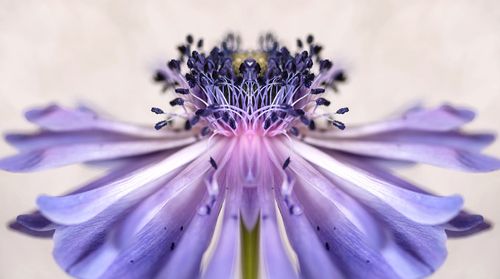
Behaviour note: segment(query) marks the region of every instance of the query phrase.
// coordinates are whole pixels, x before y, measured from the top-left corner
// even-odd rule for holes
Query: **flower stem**
[[[244,226],[242,221],[240,225],[241,227],[242,251],[242,263],[242,279],[257,279],[259,271],[259,244],[260,224],[259,220],[253,229],[249,230]]]

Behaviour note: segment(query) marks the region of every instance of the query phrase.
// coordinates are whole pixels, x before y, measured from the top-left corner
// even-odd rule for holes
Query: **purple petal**
[[[220,234],[217,237],[217,243],[214,251],[210,258],[208,265],[200,278],[207,279],[234,278],[239,276],[236,269],[240,256],[240,222],[239,207],[242,192],[241,185],[235,185],[227,190],[227,195],[225,199],[225,203],[224,214],[222,222]]]
[[[20,150],[34,150],[63,145],[71,145],[88,143],[105,143],[123,141],[137,140],[139,139],[130,136],[97,130],[91,130],[87,131],[56,132],[43,131],[33,134],[14,133],[5,135],[5,138],[7,142]]]
[[[53,254],[58,264],[74,276],[83,277],[82,274],[99,274],[104,271],[114,258],[110,256],[118,252],[118,248],[110,238],[114,229],[121,220],[127,216],[142,199],[163,185],[165,180],[161,180],[142,187],[137,191],[122,198],[90,220],[77,225],[65,226],[58,228],[54,236],[55,245]],[[95,278],[98,276],[94,276],[90,278]],[[113,245],[110,245],[110,240]]]
[[[112,177],[110,182],[103,186],[95,189],[77,194],[59,197],[40,196],[37,201],[38,206],[43,214],[53,221],[60,224],[77,224],[86,221],[90,219],[121,198],[146,184],[162,177],[174,171],[178,168],[188,163],[202,154],[206,149],[206,142],[202,141],[187,147],[156,163],[154,159],[152,164],[147,164],[123,176]],[[215,150],[222,145],[220,143],[214,146]]]
[[[471,235],[491,228],[491,224],[484,220],[483,216],[475,214],[470,214],[464,211],[462,211],[461,213],[444,225],[446,232],[449,237],[463,237]]]
[[[340,190],[337,195],[329,194],[325,196],[325,191],[317,190],[323,195],[336,205],[337,207],[348,220],[364,233],[365,241],[371,246],[381,250],[385,259],[394,269],[399,274],[404,278],[420,278],[433,272],[437,266],[441,265],[446,255],[446,251],[444,243],[445,237],[442,229],[437,228],[430,226],[420,225],[405,218],[387,205],[374,197],[368,197],[362,193],[363,189],[353,186],[349,187],[345,186],[342,188],[356,189],[358,196],[362,197],[363,203],[368,207],[374,207],[380,216],[377,219],[373,212],[362,215],[358,213],[350,211],[353,207],[348,207],[343,210],[339,206],[346,197],[342,197]],[[297,175],[303,179],[302,183],[309,183],[309,189],[315,189],[314,184],[328,184],[328,182],[317,182],[322,175],[311,171],[307,172],[301,171]],[[295,158],[295,162],[299,161],[297,168],[301,170],[308,169],[307,165]],[[364,223],[368,221],[374,222],[368,229],[357,224]],[[374,233],[382,236],[380,240],[376,241],[371,240]],[[330,182],[330,189],[341,182],[336,180]],[[358,222],[350,216],[357,216],[361,221]],[[381,219],[385,222],[376,221]]]
[[[385,233],[371,213],[366,210],[361,204],[346,194],[336,185],[303,159],[299,157],[294,157],[294,164],[290,168],[297,177],[303,178],[307,177],[309,179],[304,179],[301,183],[315,189],[324,197],[334,204],[350,222],[354,224],[356,228],[365,234],[371,245],[381,247],[386,241]]]
[[[199,187],[204,188],[204,179],[211,167],[206,161],[206,158],[201,157],[196,160],[185,167],[182,171],[178,172],[168,181],[166,183],[164,187],[143,201],[134,211],[129,214],[126,219],[122,221],[119,231],[115,237],[115,241],[118,243],[122,243],[127,241],[131,234],[137,233],[157,215],[167,203],[174,199],[187,188],[192,187]]]
[[[335,205],[323,197],[315,190],[298,183],[294,190],[298,199],[313,227],[320,228],[316,231],[320,240],[324,245],[322,246],[342,270],[343,274],[348,278],[399,278],[383,257],[378,248],[371,247],[366,241],[364,236],[342,213]]]
[[[480,151],[492,143],[495,139],[495,135],[490,133],[469,134],[457,131],[443,132],[410,131],[393,131],[395,132],[384,133],[368,137],[358,138],[361,140],[367,140],[380,142],[409,143],[437,146],[445,146],[462,150],[473,151]]]
[[[13,229],[33,235],[35,233],[37,237],[41,233],[36,233],[39,232],[48,231],[52,237],[53,231],[56,227],[56,224],[49,220],[38,211],[17,216],[17,220],[12,222],[9,226]],[[140,166],[147,163],[148,159],[142,158],[134,162],[130,162],[126,165],[112,170],[109,174],[66,194],[68,195],[80,193],[98,188],[109,183],[113,180],[117,178],[125,175],[136,169]],[[47,232],[41,235],[48,235]]]
[[[380,221],[380,226],[384,227],[389,237],[389,241],[382,251],[388,261],[403,278],[422,278],[434,272],[444,261],[446,257],[446,236],[443,229],[439,226],[435,226],[421,225],[406,218],[384,202],[374,196],[369,196],[361,192],[362,190],[337,177],[330,177],[337,184],[343,186],[344,189],[350,189],[349,194],[353,195],[367,206],[377,216]]]
[[[345,140],[327,141],[310,138],[303,139],[310,144],[356,154],[390,159],[424,163],[442,167],[466,171],[477,172],[486,172],[500,169],[500,160],[492,157],[463,150],[459,150],[443,146],[434,146],[419,144],[391,142],[383,142],[352,140]]]
[[[100,240],[97,247],[88,252],[88,254],[82,256],[82,258],[77,261],[67,269],[67,273],[73,277],[78,278],[86,279],[90,279],[99,278],[117,257],[119,252],[118,248],[110,241]],[[75,242],[79,241],[76,238],[74,241]]]
[[[422,224],[435,225],[444,223],[451,219],[459,212],[462,207],[463,202],[462,198],[458,196],[440,197],[433,196],[411,191],[403,188],[394,183],[394,181],[388,181],[376,174],[368,172],[353,165],[347,164],[328,155],[313,147],[298,141],[294,141],[293,146],[296,153],[312,163],[337,176],[350,182],[382,200],[408,218],[414,221]],[[276,146],[283,152],[287,152],[287,147],[282,143]]]
[[[59,265],[60,265],[72,275],[79,278],[96,278],[106,270],[119,253],[119,248],[114,236],[120,228],[119,224],[135,209],[137,204],[142,202],[144,198],[148,196],[167,183],[171,177],[167,176],[138,188],[135,192],[129,194],[117,201],[93,218],[83,223],[76,225],[60,227],[55,234],[55,242],[54,255]],[[135,169],[138,164],[144,164],[147,162],[142,161],[114,171],[111,174],[85,186],[72,193],[75,194],[95,189],[112,181],[115,177],[124,175]]]
[[[99,117],[96,113],[86,109],[69,109],[61,107],[57,105],[51,105],[46,107],[37,109],[33,109],[24,113],[27,119],[44,129],[52,131],[68,131],[91,130],[95,129],[141,137],[174,137],[172,138],[186,137],[186,133],[174,133],[166,131],[157,131],[151,127],[144,127],[107,119]]]
[[[398,118],[388,120],[359,126],[349,127],[342,131],[335,130],[326,134],[321,135],[321,133],[317,136],[330,136],[342,138],[351,137],[356,137],[372,135],[385,132],[400,130],[436,131],[448,131],[457,129],[474,119],[475,114],[473,111],[466,109],[453,107],[449,105],[443,105],[439,107],[431,109],[419,109],[407,111],[405,114]]]
[[[43,216],[40,212],[37,211],[31,214],[25,214],[17,216],[16,221],[16,222],[25,227],[31,230],[38,231],[50,231],[55,229],[56,225],[52,222]]]
[[[462,211],[460,213],[443,225],[446,230],[448,235],[457,237],[470,235],[490,228],[491,226],[488,222],[484,221],[482,215],[472,214]],[[398,177],[391,174],[388,170],[374,165],[370,162],[362,161],[358,159],[337,153],[335,155],[343,160],[372,173],[376,173],[377,175],[385,180],[389,181],[393,184],[408,190],[420,193],[432,195],[431,193]]]
[[[211,164],[207,163],[207,158],[202,155],[187,165],[170,180],[166,184],[163,188],[152,195],[145,200],[122,222],[120,231],[116,236],[116,241],[120,243],[127,239],[131,233],[135,233],[141,230],[165,205],[167,203],[174,199],[188,187],[200,187],[205,188],[208,176],[217,179],[221,173],[227,161],[231,156],[235,141],[225,146],[226,153],[219,152],[213,153],[214,159],[220,163],[221,168],[213,172]],[[218,192],[218,188],[216,191],[212,191],[211,196],[214,200]],[[210,210],[212,205],[208,203]]]
[[[19,215],[16,220],[9,223],[9,228],[17,231],[23,233],[36,237],[52,237],[56,226],[49,220],[42,216],[38,211],[34,213],[30,214]]]
[[[15,172],[22,172],[37,171],[66,165],[76,163],[100,160],[105,160],[118,158],[149,153],[190,144],[195,141],[195,138],[187,138],[180,140],[173,141],[163,140],[147,140],[124,142],[80,144],[57,146],[39,150],[25,152],[0,160],[0,169]]]
[[[217,199],[209,215],[196,214],[179,242],[178,249],[176,249],[166,265],[159,273],[156,279],[166,279],[170,278],[173,273],[177,279],[184,279],[199,278],[201,265],[202,256],[208,247],[212,238],[217,220],[222,204],[222,197]]]
[[[129,242],[124,246],[106,271],[99,277],[100,279],[123,278],[154,278],[176,249],[182,249],[182,247],[178,247],[178,243],[184,231],[179,228],[187,225],[196,213],[205,192],[204,187],[190,187],[183,190],[177,197],[166,204],[158,213],[139,233],[134,235],[131,231],[132,236]]]
[[[260,224],[260,261],[265,278],[299,278],[292,264],[283,244],[278,226],[275,208],[274,194],[271,189],[272,181],[271,180],[259,187],[259,201],[261,213]],[[264,165],[263,168],[269,171],[269,166]],[[267,173],[269,178],[273,177],[271,173]]]
[[[304,214],[289,214],[289,209],[285,204],[284,200],[280,198],[278,200],[278,204],[284,223],[287,236],[293,248],[297,255],[299,261],[301,278],[321,278],[328,274],[329,277],[334,278],[344,278],[340,270],[328,256],[323,244],[319,240]]]

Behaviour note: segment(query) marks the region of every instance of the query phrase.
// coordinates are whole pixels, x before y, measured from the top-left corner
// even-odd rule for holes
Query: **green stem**
[[[244,226],[243,222],[240,223],[241,229],[242,256],[241,258],[242,260],[242,279],[258,279],[259,263],[259,232],[260,222],[259,220],[253,229],[249,230]]]

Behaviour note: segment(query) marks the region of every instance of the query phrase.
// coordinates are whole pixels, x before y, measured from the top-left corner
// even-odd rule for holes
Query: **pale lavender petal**
[[[192,187],[205,187],[203,181],[211,167],[205,158],[201,157],[192,162],[179,172],[175,173],[163,188],[147,198],[123,220],[115,237],[115,241],[118,243],[122,243],[127,242],[131,235],[138,233],[141,230],[158,214],[167,203],[173,200],[187,188]]]
[[[241,227],[240,222],[239,205],[241,200],[241,194],[242,192],[241,185],[234,185],[227,190],[227,195],[225,199],[224,213],[221,230],[217,238],[215,250],[211,256],[208,265],[200,278],[207,279],[234,278],[239,276],[236,268],[238,265],[240,250],[240,231]]]
[[[21,215],[17,217],[16,221],[11,222],[10,228],[33,235],[33,232],[50,231],[50,236],[57,225],[44,216],[38,211],[35,212]],[[127,164],[112,170],[106,175],[98,179],[78,188],[75,190],[70,192],[66,195],[76,194],[92,190],[108,184],[114,180],[127,174],[146,164],[157,157],[150,157],[148,158],[141,158],[135,161],[129,162]],[[164,156],[163,154],[155,156]]]
[[[187,147],[160,161],[139,168],[121,177],[117,177],[106,185],[93,190],[71,195],[60,197],[56,197],[42,196],[38,198],[37,203],[41,212],[50,219],[61,224],[77,224],[88,220],[95,216],[113,203],[141,186],[160,178],[197,158],[206,150],[207,142],[202,141]],[[214,145],[215,151],[220,147],[221,143]]]
[[[434,146],[421,144],[390,142],[362,141],[363,140],[344,140],[328,141],[311,138],[305,138],[304,141],[314,145],[356,154],[383,158],[431,164],[436,166],[472,172],[486,172],[500,169],[500,160],[489,156],[463,150],[459,150],[444,146]]]
[[[490,133],[474,133],[474,134],[455,131],[445,132],[410,131],[393,131],[395,132],[383,133],[372,136],[359,138],[358,139],[363,140],[378,141],[398,143],[413,143],[437,146],[445,146],[458,149],[478,152],[494,142],[495,138],[495,135]]]
[[[342,270],[343,274],[348,278],[400,278],[386,261],[378,249],[371,246],[366,242],[365,237],[341,212],[335,205],[323,197],[315,190],[298,183],[295,188],[295,192],[300,203],[298,206],[302,206],[304,213],[310,221],[312,226],[317,228],[317,234],[321,242],[323,242],[323,247]]]
[[[334,204],[350,222],[354,224],[358,230],[365,234],[367,240],[371,245],[381,247],[385,243],[386,239],[385,233],[382,227],[380,227],[376,219],[360,203],[346,194],[336,185],[302,158],[295,156],[290,167],[295,176],[303,179],[302,184],[315,189],[324,197]]]
[[[171,278],[172,274],[175,274],[175,278],[180,279],[184,279],[199,278],[201,270],[201,263],[202,257],[209,245],[212,238],[223,200],[221,196],[220,198],[216,199],[215,203],[212,207],[210,214],[196,214],[186,230],[173,254],[166,264],[159,273],[156,279],[166,279]]]
[[[103,118],[102,118],[95,113],[89,110],[63,108],[57,105],[51,105],[47,107],[29,110],[25,114],[27,119],[44,129],[52,131],[67,131],[90,130],[94,129],[120,133],[140,137],[164,137],[179,138],[186,137],[187,132],[169,132],[164,130],[158,131],[150,127],[145,127]]]
[[[457,237],[470,235],[490,228],[491,226],[489,222],[485,221],[481,215],[473,214],[464,211],[462,211],[452,219],[442,225],[446,230],[449,236]],[[349,163],[372,173],[374,173],[395,185],[415,192],[432,195],[431,193],[396,176],[386,169],[376,166],[369,162],[364,161],[338,153],[334,155]]]
[[[41,131],[33,134],[17,133],[5,134],[5,140],[11,145],[20,150],[34,150],[63,145],[71,145],[87,143],[102,143],[120,141],[125,141],[138,140],[139,138],[126,135],[97,130],[91,130],[89,131],[54,132],[46,131]]]
[[[201,261],[203,254],[208,247],[213,236],[215,227],[224,199],[226,192],[226,187],[222,187],[222,192],[219,188],[220,184],[225,185],[224,179],[229,177],[227,169],[233,169],[233,166],[227,163],[231,160],[236,160],[233,155],[236,144],[236,140],[231,140],[224,148],[224,152],[214,152],[212,159],[218,166],[217,170],[208,172],[205,166],[213,167],[204,162],[200,165],[191,164],[178,175],[178,178],[174,179],[173,183],[187,184],[191,180],[197,180],[206,184],[200,187],[206,186],[208,194],[205,198],[205,203],[201,206],[180,242],[179,247],[156,278],[169,278],[173,273],[178,278],[199,278],[201,275]],[[229,200],[226,204],[226,214],[232,213],[230,218],[226,223],[234,223],[234,215],[237,211],[236,204]],[[230,196],[239,199],[238,194],[231,190]],[[161,200],[166,197],[151,197],[152,199]],[[229,247],[223,248],[218,247],[220,254],[222,250],[229,249]],[[168,189],[176,185],[167,185]],[[229,235],[228,238],[237,237],[234,235]],[[235,229],[231,225],[228,230]],[[199,174],[203,174],[202,178]],[[235,189],[234,185],[231,189]]]
[[[171,186],[172,181],[169,176],[166,176],[159,181],[154,183],[157,185],[152,195],[150,190],[146,196],[135,193],[127,196],[133,198],[134,203],[128,203],[128,207],[123,208],[119,208],[119,205],[125,203],[121,200],[110,207],[96,217],[85,223],[75,226],[71,226],[68,228],[76,228],[84,226],[84,230],[89,227],[91,228],[95,227],[100,228],[89,232],[89,242],[84,247],[100,247],[86,252],[84,258],[79,260],[72,265],[69,272],[74,276],[81,278],[95,278],[106,270],[117,258],[120,252],[132,242],[148,224],[156,218],[158,218],[158,214],[171,214],[170,212],[166,213],[165,207],[171,206],[175,199],[167,199],[167,201],[161,204],[162,207],[150,218],[137,230],[134,228],[129,229],[123,226],[123,223],[130,219],[139,208],[144,205],[145,198],[158,197],[158,194],[166,188]],[[179,190],[176,197],[182,197],[185,193],[191,191],[184,188]],[[179,226],[179,233],[183,233],[185,227],[189,227],[187,223]],[[189,188],[194,188],[193,191],[201,189],[197,184],[189,184]],[[102,223],[94,224],[102,215]],[[142,189],[148,188],[144,186],[137,190],[145,193]],[[107,211],[111,216],[105,216]],[[118,219],[120,223],[115,223]],[[102,239],[103,234],[106,238]],[[178,245],[174,244],[174,248]],[[67,243],[65,245],[72,245]],[[139,205],[134,204],[139,203]],[[175,216],[170,217],[175,218]]]
[[[182,247],[178,247],[178,243],[184,232],[181,227],[186,226],[196,213],[206,191],[203,187],[188,187],[181,192],[176,198],[167,203],[149,223],[124,246],[109,267],[99,278],[102,279],[111,279],[118,278],[131,279],[154,278],[171,256],[176,249],[182,249]]]
[[[288,207],[282,198],[278,198],[277,200],[288,238],[299,260],[300,272],[301,278],[312,279],[321,278],[327,275],[331,278],[345,278],[342,274],[339,268],[329,257],[323,243],[320,242],[314,230],[304,214],[291,214]]]
[[[275,208],[275,199],[272,186],[276,187],[280,185],[273,185],[272,180],[273,174],[268,172],[270,171],[269,161],[267,159],[267,165],[260,165],[267,173],[267,175],[271,179],[259,187],[259,207],[261,212],[260,225],[260,239],[259,248],[261,269],[262,269],[264,278],[298,278],[298,276],[285,249],[283,241],[281,238],[278,226]]]
[[[102,272],[108,262],[104,261],[104,258],[98,256],[104,251],[116,250],[119,248],[114,244],[110,247],[105,243],[110,241],[111,233],[118,222],[129,214],[136,204],[163,185],[168,178],[151,183],[140,188],[132,194],[129,194],[119,200],[93,218],[85,222],[75,225],[61,227],[57,229],[54,238],[55,245],[53,255],[60,266],[66,270],[76,273]],[[101,269],[96,268],[96,259],[99,259],[99,265]],[[91,265],[93,270],[89,270]]]
[[[263,215],[261,219],[261,228],[260,247],[261,257],[260,261],[264,274],[267,274],[266,278],[270,278],[274,277],[279,278],[298,278],[298,276],[283,245],[283,241],[280,236],[276,216]]]
[[[436,108],[411,110],[407,112],[400,117],[388,120],[357,126],[349,127],[342,131],[333,130],[326,133],[317,133],[318,136],[323,137],[326,135],[341,138],[347,138],[365,136],[386,132],[398,130],[438,131],[448,131],[457,129],[474,119],[475,113],[465,108],[456,108],[446,104]],[[310,134],[314,136],[315,132]]]
[[[389,240],[382,251],[387,260],[403,278],[422,278],[434,272],[444,261],[446,257],[446,236],[442,227],[438,226],[421,225],[408,219],[389,206],[389,205],[374,196],[366,195],[363,190],[335,176],[331,175],[329,177],[337,184],[343,186],[344,189],[348,189],[349,193],[364,203],[377,216],[380,221],[380,226],[386,230]]]
[[[99,278],[111,264],[118,255],[120,250],[111,241],[103,240],[99,240],[99,246],[88,253],[89,254],[84,255],[68,269],[67,268],[67,273],[76,278],[83,279],[92,279]],[[77,240],[73,240],[74,242],[79,241]]]
[[[122,222],[121,227],[116,236],[116,241],[120,243],[129,238],[130,233],[136,233],[142,229],[170,200],[175,199],[185,189],[189,187],[206,187],[208,177],[212,177],[217,180],[226,163],[231,156],[235,141],[230,141],[232,142],[225,146],[225,153],[219,152],[213,153],[213,159],[220,163],[219,168],[214,174],[213,168],[205,156],[201,156],[187,165],[167,183],[165,187],[155,193],[146,199]],[[218,188],[210,193],[213,200],[217,196]],[[211,204],[208,204],[209,210],[211,210]],[[217,183],[214,180],[209,182]]]
[[[298,141],[293,141],[294,152],[316,165],[354,184],[375,196],[386,202],[392,207],[411,220],[424,224],[434,225],[441,224],[451,219],[459,212],[464,202],[460,196],[438,197],[411,191],[400,187],[380,177],[375,174],[368,172],[355,166],[344,163],[313,147]],[[284,152],[289,149],[282,143],[275,145]]]
[[[125,142],[91,143],[89,144],[85,143],[81,144],[57,146],[44,149],[25,152],[0,160],[0,169],[15,172],[25,172],[36,171],[63,166],[69,164],[100,160],[106,160],[150,153],[186,145],[194,142],[196,138],[187,138],[180,140],[145,140]]]
[[[437,229],[431,226],[420,225],[410,221],[399,214],[387,205],[377,200],[369,199],[362,200],[366,207],[370,207],[375,203],[380,203],[378,212],[382,215],[377,218],[373,212],[365,214],[360,222],[353,222],[353,218],[349,217],[357,214],[354,212],[350,212],[348,207],[341,211],[338,200],[341,195],[337,194],[334,203],[344,216],[363,233],[366,243],[372,247],[381,251],[385,259],[393,268],[396,272],[404,278],[419,278],[432,272],[435,269],[425,261],[420,258],[422,254],[415,255],[414,249],[409,252],[406,249],[411,249],[414,243],[407,244],[408,241],[414,241],[418,247],[425,245],[418,242],[420,236],[425,241],[431,242],[434,254],[442,255],[441,250],[446,255],[446,249],[437,249],[444,246],[444,234],[442,229]],[[311,182],[311,177],[322,176],[318,173],[314,174],[302,173],[298,177],[305,177],[301,183],[307,183]],[[372,230],[367,229],[357,224],[368,221],[375,223],[371,227]],[[432,241],[434,234],[428,232],[433,232],[440,233],[441,238],[438,238],[441,242]],[[382,235],[381,239],[377,241],[372,240],[373,233]],[[337,181],[332,181],[330,186],[333,187],[340,183]],[[421,233],[417,235],[412,234],[413,228]],[[306,168],[307,165],[299,162],[300,168]],[[440,265],[444,259],[444,256],[439,259],[437,265]],[[433,260],[432,255],[429,255],[429,261]],[[355,189],[362,192],[361,188],[355,187]],[[380,219],[385,220],[385,223],[380,221]]]
[[[168,156],[168,154],[161,154],[146,158],[138,158],[137,160],[129,162],[117,168],[112,169],[108,174],[96,180],[77,188],[65,195],[72,195],[92,190],[104,186],[117,179],[124,176],[159,157]],[[47,230],[51,230],[55,229],[57,225],[44,216],[38,211],[17,216],[17,220],[12,222],[10,226],[13,229],[33,235],[33,232]],[[49,235],[53,235],[51,231]]]

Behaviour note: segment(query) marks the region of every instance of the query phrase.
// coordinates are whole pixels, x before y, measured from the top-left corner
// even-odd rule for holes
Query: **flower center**
[[[184,113],[179,116],[186,118],[185,129],[191,129],[200,124],[204,125],[201,129],[202,136],[211,132],[229,136],[245,133],[249,130],[269,136],[286,133],[298,134],[299,129],[295,126],[299,126],[316,129],[315,118],[325,116],[317,114],[317,107],[330,105],[330,101],[318,96],[329,86],[334,88],[333,81],[343,81],[332,77],[332,63],[327,60],[321,60],[319,54],[322,47],[313,43],[313,37],[308,37],[309,51],[302,50],[302,42],[298,43],[299,49],[294,55],[285,47],[281,47],[271,34],[260,39],[260,50],[245,51],[239,50],[239,37],[229,34],[219,47],[215,47],[208,53],[202,52],[198,42],[198,50],[191,51],[193,39],[188,36],[188,44],[180,47],[181,59],[168,62],[168,69],[158,74],[156,79],[166,83],[166,87],[179,86],[174,91],[180,95],[169,103],[173,106],[182,106]],[[185,75],[181,74],[181,64],[184,60],[188,69]],[[319,75],[313,73],[314,61],[319,62]],[[166,125],[169,121],[162,121],[157,124],[156,129]],[[160,109],[154,108],[153,112],[164,114]]]

